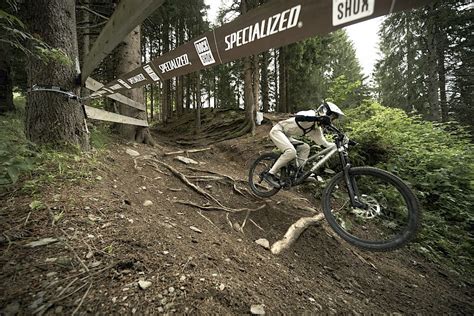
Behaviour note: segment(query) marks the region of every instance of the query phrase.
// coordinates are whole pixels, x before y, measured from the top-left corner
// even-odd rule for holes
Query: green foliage
[[[288,68],[288,104],[295,109],[289,108],[290,112],[311,108],[321,103],[323,99],[337,99],[336,104],[346,106],[360,102],[364,89],[362,89],[362,70],[356,57],[355,50],[345,30],[339,30],[323,37],[317,36],[285,47],[281,51],[280,66]]]
[[[16,183],[18,180],[21,173],[29,171],[33,169],[33,159],[35,155],[32,144],[27,141],[23,131],[23,122],[16,114],[9,114],[0,118],[0,130],[2,131],[0,134],[0,187]]]
[[[3,47],[4,45],[12,47],[12,48],[21,52],[25,55],[38,57],[45,62],[56,61],[68,65],[72,65],[73,61],[62,50],[51,47],[43,41],[29,33],[24,23],[16,16],[7,12],[7,11],[0,9],[0,44],[1,42]]]
[[[106,125],[98,125],[91,128],[90,129],[90,140],[91,146],[97,149],[105,149],[110,142],[112,141],[112,136],[113,138],[112,132],[108,126]]]
[[[341,75],[341,76],[334,78],[330,83],[328,90],[329,97],[325,101],[330,101],[344,108],[350,106],[353,101],[357,98],[359,89],[361,88],[362,84],[360,80],[357,80],[353,82],[349,82],[345,75]]]
[[[93,181],[94,178],[92,172],[97,162],[96,158],[101,154],[100,150],[93,153],[82,153],[76,148],[64,148],[60,151],[53,150],[49,148],[36,146],[27,140],[24,133],[24,123],[21,115],[21,111],[0,118],[0,152],[0,189],[7,189],[15,185],[19,187],[26,193],[33,194],[40,191],[43,186],[53,184],[58,180],[68,182],[77,182],[82,180]],[[109,140],[109,134],[100,129],[92,131],[93,145],[99,149],[103,149]],[[36,204],[30,207],[37,208]]]
[[[392,14],[384,20],[379,31],[381,58],[375,65],[374,77],[376,85],[375,91],[379,100],[383,105],[401,108],[408,112],[414,111],[426,117],[433,117],[438,110],[437,101],[443,112],[443,120],[454,118],[466,125],[470,125],[474,132],[474,109],[473,105],[474,95],[472,70],[474,65],[472,55],[474,44],[472,37],[473,19],[472,1],[460,0],[447,0],[445,1],[434,1],[429,5],[418,9]]]
[[[33,211],[46,209],[46,207],[42,202],[37,200],[33,200],[29,205],[30,209]]]
[[[409,183],[418,194],[424,213],[423,228],[419,241],[425,250],[439,259],[444,258],[453,262],[462,257],[466,260],[472,260],[473,240],[471,229],[474,222],[474,146],[469,142],[470,135],[460,126],[454,122],[438,124],[422,120],[418,117],[409,117],[400,109],[387,108],[375,103],[367,103],[347,111],[347,115],[350,120],[346,127],[351,137],[360,143],[357,157],[360,163],[376,165],[396,174]]]

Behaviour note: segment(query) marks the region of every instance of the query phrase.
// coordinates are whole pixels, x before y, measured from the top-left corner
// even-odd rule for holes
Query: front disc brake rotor
[[[380,205],[375,198],[372,197],[367,195],[363,194],[360,199],[360,201],[366,205],[366,208],[353,208],[352,211],[355,215],[362,218],[369,219],[373,218],[378,215],[380,215],[381,211]]]

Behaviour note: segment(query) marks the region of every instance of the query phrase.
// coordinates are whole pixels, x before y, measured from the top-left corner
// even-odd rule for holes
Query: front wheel
[[[333,230],[346,241],[361,248],[373,251],[387,251],[402,247],[415,236],[419,228],[421,215],[417,198],[412,191],[400,178],[386,171],[370,167],[354,167],[349,170],[349,182],[362,206],[354,207],[351,203],[345,178],[343,172],[336,174],[329,182],[323,193],[323,209],[326,219]]]

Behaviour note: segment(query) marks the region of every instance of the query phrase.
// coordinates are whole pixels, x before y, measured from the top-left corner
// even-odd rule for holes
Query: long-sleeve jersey
[[[293,117],[286,120],[281,121],[276,125],[280,125],[283,133],[291,140],[291,138],[305,135],[306,136],[313,140],[317,144],[326,147],[334,146],[334,143],[328,142],[324,136],[322,129],[314,122],[308,121],[299,121],[297,124],[295,117]],[[298,116],[310,117],[317,117],[317,113],[313,110],[307,111],[301,111],[295,114]],[[306,134],[304,130],[310,130]]]

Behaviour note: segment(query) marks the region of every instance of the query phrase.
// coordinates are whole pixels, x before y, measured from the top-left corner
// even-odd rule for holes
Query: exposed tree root
[[[252,212],[260,210],[266,207],[266,205],[262,205],[254,209],[244,208],[231,208],[223,206],[224,205],[218,206],[214,206],[210,205],[206,206],[202,206],[189,201],[186,201],[178,200],[173,202],[177,203],[190,206],[191,206],[207,211],[224,211],[230,213],[248,212]]]
[[[176,169],[169,165],[165,163],[155,159],[152,160],[166,167],[167,168],[184,183],[190,187],[195,191],[218,204],[219,206],[224,207],[218,200],[198,186],[190,182],[185,175],[178,171]]]
[[[289,248],[309,226],[314,225],[318,223],[323,219],[324,219],[324,215],[321,213],[311,217],[304,217],[299,219],[296,223],[292,224],[282,239],[274,243],[271,247],[271,252],[274,254],[279,254],[283,251]]]
[[[213,171],[199,169],[191,166],[187,166],[188,169],[193,171],[207,173],[219,176],[223,178],[227,179],[232,182],[233,182],[234,191],[243,196],[245,196],[242,191],[243,190],[244,191],[250,196],[259,200],[261,200],[261,198],[257,196],[247,188],[246,187],[242,188],[238,188],[236,183],[242,183],[247,184],[247,181],[243,179],[234,179],[233,177]]]

